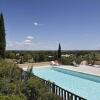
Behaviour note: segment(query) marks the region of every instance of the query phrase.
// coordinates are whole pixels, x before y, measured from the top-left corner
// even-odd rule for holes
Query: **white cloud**
[[[34,22],[34,26],[38,26],[39,24],[36,22]]]
[[[32,44],[32,40],[29,40],[27,39],[22,43],[27,44]]]
[[[51,41],[38,41],[34,39],[34,37],[29,35],[29,36],[26,37],[21,40],[23,41],[7,41],[7,45],[6,49],[9,50],[50,50],[48,49],[52,50],[55,49],[58,43],[55,42],[55,43]]]
[[[37,22],[32,23],[35,25],[33,26],[42,26],[45,25]]]
[[[34,38],[33,36],[27,36],[26,39],[31,40],[35,39]]]
[[[33,36],[27,36],[24,40],[20,41],[8,41],[7,39],[7,44],[6,49],[9,50],[23,50],[30,49],[30,48],[33,43],[33,38],[34,40]]]
[[[51,50],[55,49],[56,46],[57,48],[57,44],[56,43],[48,42],[35,41],[27,40],[27,39],[23,41],[13,41],[7,42],[7,46],[6,49],[9,50]]]
[[[28,45],[32,44],[34,37],[32,36],[27,36],[25,40],[21,42],[24,44],[27,44]]]

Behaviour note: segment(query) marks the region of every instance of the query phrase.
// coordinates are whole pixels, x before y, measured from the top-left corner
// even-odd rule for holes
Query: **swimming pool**
[[[91,75],[84,74],[77,72],[63,69],[55,67],[52,68],[50,67],[46,68],[35,68],[33,69],[33,73],[41,78],[42,78],[46,80],[50,80],[52,82],[56,82],[54,83],[61,87],[80,96],[86,98],[88,100],[100,100],[100,77],[96,77]]]

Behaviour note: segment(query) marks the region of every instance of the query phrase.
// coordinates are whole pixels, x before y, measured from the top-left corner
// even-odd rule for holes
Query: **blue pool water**
[[[52,82],[56,82],[54,83],[65,89],[78,95],[87,99],[88,100],[100,100],[100,83],[99,81],[95,81],[93,77],[93,82],[91,78],[93,76],[89,75],[91,76],[86,75],[88,76],[86,77],[90,77],[90,79],[85,77],[81,75],[81,73],[65,70],[66,71],[59,71],[62,69],[57,70],[57,68],[37,68],[35,69],[34,67],[33,72],[34,74],[46,80],[50,80]],[[96,80],[99,80],[99,78],[97,77],[98,79]]]

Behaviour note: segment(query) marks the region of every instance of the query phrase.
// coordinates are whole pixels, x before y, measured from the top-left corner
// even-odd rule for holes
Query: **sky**
[[[99,50],[100,48],[100,0],[0,0],[0,12],[2,12],[4,17],[5,26],[6,34],[6,40],[7,44],[6,49],[9,50],[58,50],[59,41],[63,50]]]

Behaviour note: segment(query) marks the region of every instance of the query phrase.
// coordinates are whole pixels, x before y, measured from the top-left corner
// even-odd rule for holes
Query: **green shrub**
[[[27,73],[27,77],[29,75],[31,76],[26,79],[28,80],[23,80],[21,79],[22,71],[19,67],[18,69],[18,66],[12,63],[9,63],[4,61],[0,61],[0,100],[59,100],[58,97],[48,92],[48,90],[40,80],[32,75],[28,74]]]
[[[42,99],[39,100],[62,100],[57,96],[56,96],[53,94],[49,92],[44,92],[46,93],[42,94]]]
[[[22,72],[22,70],[18,68],[19,67],[15,64],[3,61],[0,61],[0,77],[3,78],[7,78],[13,80],[11,81],[19,80]]]
[[[27,100],[26,97],[22,96],[12,95],[6,95],[8,96],[4,95],[0,95],[0,100]]]

